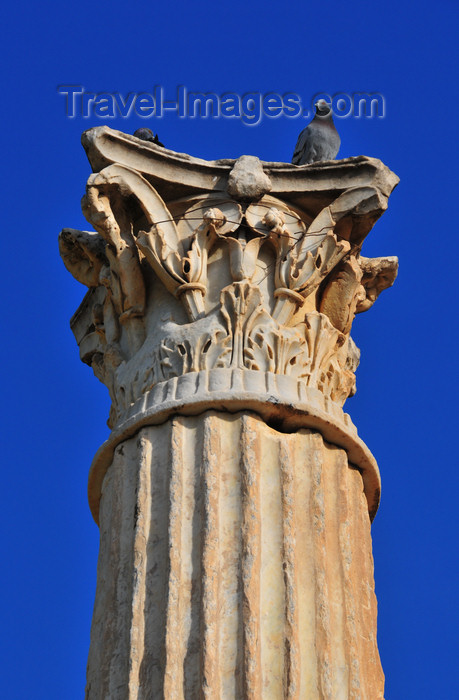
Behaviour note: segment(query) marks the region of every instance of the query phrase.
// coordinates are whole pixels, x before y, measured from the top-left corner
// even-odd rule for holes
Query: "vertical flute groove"
[[[285,660],[284,675],[284,690],[285,700],[300,700],[300,690],[301,674],[298,631],[299,627],[298,612],[296,544],[296,522],[295,515],[296,509],[295,494],[296,490],[295,477],[295,466],[287,441],[279,441],[279,464],[281,473],[283,533],[283,550],[282,554],[284,573],[285,595],[285,622],[284,655]]]
[[[344,602],[344,642],[345,656],[348,669],[348,694],[349,700],[365,700],[361,693],[359,658],[358,643],[355,620],[356,616],[354,594],[355,565],[353,559],[350,525],[352,517],[349,508],[349,499],[354,491],[352,480],[353,474],[349,468],[346,456],[340,451],[336,456],[336,489],[338,496],[338,533],[340,549],[340,564]]]
[[[169,576],[166,621],[164,691],[164,700],[184,700],[183,681],[183,625],[182,618],[183,614],[182,591],[183,582],[182,571],[182,519],[184,511],[183,494],[183,440],[184,436],[180,419],[174,418],[172,422],[170,479],[169,526]]]
[[[132,650],[130,646],[130,632],[132,624],[132,599],[134,591],[134,572],[133,568],[134,560],[134,518],[136,498],[137,473],[133,470],[125,470],[120,459],[116,466],[118,474],[119,485],[115,490],[115,511],[120,519],[120,526],[116,544],[116,556],[117,560],[115,577],[116,581],[115,590],[116,624],[111,644],[113,645],[110,664],[110,678],[108,696],[114,700],[124,700],[123,686],[129,676]],[[135,441],[122,446],[119,456],[125,456],[129,459],[132,453],[137,451]]]
[[[217,423],[214,416],[208,415],[204,419],[204,426],[202,479],[204,499],[204,522],[202,556],[203,585],[202,594],[203,657],[202,662],[202,697],[206,700],[213,700],[220,697],[219,654],[219,621],[220,607],[219,603],[220,575],[219,526],[219,510],[220,466],[219,461],[221,457],[220,438]]]
[[[366,684],[367,700],[383,700],[384,676],[381,665],[377,646],[376,631],[377,604],[374,589],[373,561],[369,520],[364,495],[361,488],[356,495],[357,503],[355,509],[355,519],[362,537],[361,548],[361,570],[362,574],[359,599],[361,615],[359,621],[360,634],[363,644],[362,660],[365,666],[365,671],[364,675]]]
[[[110,558],[112,547],[114,524],[114,506],[113,489],[114,469],[112,468],[107,475],[104,481],[100,509],[101,516],[100,543],[96,597],[91,628],[91,648],[88,660],[87,681],[85,696],[88,700],[99,697],[108,683],[107,668],[107,648],[110,638],[108,627],[112,628],[114,623],[113,617],[107,615],[106,611],[113,608],[115,598],[114,593],[115,578],[110,567]]]
[[[383,678],[376,646],[376,615],[368,518],[360,473],[349,467],[345,452],[325,443],[321,435],[308,430],[287,436],[276,431],[252,413],[229,416],[210,411],[200,417],[176,417],[163,425],[145,428],[119,448],[104,484],[100,513],[103,544],[99,564],[99,583],[92,636],[86,700],[333,700],[383,700]]]
[[[144,652],[139,671],[140,685],[140,692],[138,700],[147,700],[164,697],[164,672],[165,650],[166,610],[169,562],[168,507],[170,496],[170,479],[168,466],[171,458],[171,449],[172,427],[170,422],[156,429],[146,428],[142,430],[149,444],[148,458],[149,462],[149,494],[144,506],[149,512],[146,548],[146,566],[147,588],[144,609],[138,612],[145,617],[144,634]]]
[[[327,580],[326,541],[326,525],[325,498],[323,484],[322,438],[314,435],[311,440],[312,456],[311,511],[314,546],[315,606],[315,645],[317,657],[319,700],[333,700],[333,671],[331,664],[330,613]]]
[[[139,673],[141,661],[144,653],[145,621],[144,615],[138,613],[144,609],[147,585],[147,578],[146,571],[147,567],[146,544],[150,522],[150,508],[145,508],[144,503],[149,503],[151,496],[150,492],[149,469],[151,462],[149,452],[149,442],[147,438],[141,435],[137,441],[137,445],[139,456],[139,466],[135,496],[134,510],[133,565],[133,585],[131,615],[130,639],[129,674],[129,697],[138,698],[140,683]]]
[[[261,676],[260,632],[260,570],[261,566],[260,499],[259,445],[257,439],[257,433],[251,429],[249,416],[243,416],[241,428],[241,474],[242,508],[242,593],[244,688],[244,700],[258,700],[262,697],[261,692],[262,681]]]
[[[117,464],[117,460],[123,452],[119,447],[115,454],[114,463],[112,467],[110,495],[111,502],[110,515],[110,523],[108,529],[108,540],[109,554],[107,562],[108,580],[107,606],[112,610],[116,610],[117,595],[116,597],[117,577],[116,573],[119,569],[120,549],[120,540],[117,530],[119,526],[117,518],[121,500],[122,488],[121,470]],[[100,662],[104,670],[98,690],[100,697],[110,693],[111,665],[111,659],[113,655],[113,645],[117,635],[116,628],[117,616],[112,614],[102,621],[102,651]],[[92,693],[97,696],[97,691]]]

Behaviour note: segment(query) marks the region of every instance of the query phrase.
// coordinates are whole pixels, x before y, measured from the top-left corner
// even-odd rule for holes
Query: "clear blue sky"
[[[379,603],[379,646],[386,677],[386,700],[450,700],[457,695],[457,449],[457,269],[457,159],[457,4],[447,0],[433,2],[273,3],[259,2],[149,4],[134,2],[17,2],[2,11],[2,148],[3,173],[2,272],[3,463],[1,615],[1,696],[7,700],[76,700],[82,698],[96,575],[98,533],[86,501],[87,474],[94,452],[109,433],[105,423],[109,408],[107,391],[80,361],[68,321],[86,291],[66,271],[58,256],[57,235],[62,227],[87,228],[79,204],[90,169],[79,140],[82,130],[105,122],[97,117],[66,119],[63,98],[55,89],[62,83],[83,84],[88,91],[148,92],[160,84],[171,97],[180,83],[191,91],[299,93],[306,102],[317,92],[380,92],[386,100],[384,119],[336,119],[342,142],[339,158],[363,154],[380,158],[402,178],[384,215],[363,247],[366,256],[399,255],[399,280],[354,325],[354,337],[363,354],[357,375],[358,393],[346,405],[361,434],[379,461],[383,484],[382,503],[373,527],[377,595]],[[131,134],[138,126],[151,126],[169,148],[209,159],[252,154],[269,161],[289,161],[304,120],[279,117],[250,127],[235,119],[181,119],[167,113],[162,119],[119,118],[106,123]]]

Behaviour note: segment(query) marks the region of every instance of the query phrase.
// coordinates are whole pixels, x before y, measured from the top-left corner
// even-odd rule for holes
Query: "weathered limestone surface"
[[[158,426],[146,427],[116,448],[113,463],[104,481],[100,513],[101,544],[88,676],[88,697],[182,700],[186,698],[232,699],[287,698],[382,698],[382,676],[376,643],[376,606],[367,504],[358,470],[349,468],[346,452],[325,442],[319,432],[303,429],[287,435],[269,427],[258,415],[245,411],[232,415],[210,410],[201,416],[176,417]]]
[[[208,162],[170,151],[104,127],[84,133],[83,142],[93,169],[83,200],[83,210],[96,232],[63,229],[59,247],[68,270],[90,289],[71,322],[82,358],[108,387],[112,401],[109,423],[113,433],[96,454],[89,476],[89,503],[102,532],[88,671],[87,700],[195,699],[250,700],[375,700],[383,698],[384,681],[376,644],[376,619],[370,527],[379,502],[380,482],[377,463],[341,406],[354,392],[359,353],[349,334],[355,315],[370,308],[379,294],[395,281],[397,258],[363,258],[359,252],[364,239],[384,210],[397,178],[378,160],[362,157],[298,167],[244,156],[237,160]]]

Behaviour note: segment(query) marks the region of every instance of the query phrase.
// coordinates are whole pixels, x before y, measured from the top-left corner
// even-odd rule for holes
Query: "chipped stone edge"
[[[97,172],[113,163],[119,163],[134,167],[145,176],[166,180],[170,183],[186,185],[197,190],[225,190],[229,174],[238,159],[222,159],[210,161],[174,151],[110,128],[105,125],[89,129],[82,134],[82,143],[93,171]],[[272,181],[272,195],[289,193],[291,195],[311,191],[323,192],[332,189],[342,190],[351,187],[373,186],[379,188],[382,194],[387,198],[399,181],[399,177],[377,158],[360,155],[340,160],[326,161],[300,166],[279,162],[260,161],[262,168]],[[344,189],[342,184],[343,176],[349,177]],[[160,168],[164,168],[163,175]]]
[[[249,370],[221,368],[185,374],[157,384],[134,403],[118,423],[107,440],[98,450],[90,468],[88,486],[88,499],[93,518],[98,525],[99,505],[104,477],[112,462],[115,449],[123,441],[133,436],[143,427],[162,424],[173,415],[193,416],[212,410],[234,413],[241,411],[252,411],[262,417],[268,425],[284,432],[294,432],[301,428],[317,429],[326,441],[346,450],[350,464],[361,472],[371,522],[374,518],[380,501],[381,480],[377,463],[371,451],[358,436],[357,430],[349,416],[336,403],[325,397],[319,390],[307,387],[304,382],[288,376]]]

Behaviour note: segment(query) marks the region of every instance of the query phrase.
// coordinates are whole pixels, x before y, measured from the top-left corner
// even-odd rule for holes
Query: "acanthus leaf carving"
[[[343,240],[339,241],[332,231],[336,223],[331,214],[331,206],[323,208],[305,231],[303,225],[293,232],[286,226],[284,213],[272,207],[266,214],[262,222],[271,230],[271,235],[276,244],[277,252],[275,271],[275,288],[276,304],[272,316],[286,325],[306,297],[313,293],[322,281],[350,249],[350,242]]]
[[[328,362],[345,342],[345,336],[332,326],[325,315],[315,312],[306,314],[305,320],[305,330],[306,340],[308,347],[308,353],[311,359],[311,369],[309,381],[320,388],[326,383],[326,377],[328,369]]]
[[[310,359],[307,353],[307,346],[301,333],[303,324],[294,328],[286,328],[272,323],[268,326],[260,325],[249,335],[245,352],[245,358],[248,368],[256,370],[295,377],[299,379],[308,376],[309,372]]]
[[[261,316],[270,318],[262,304],[261,294],[258,287],[247,282],[236,282],[222,290],[221,297],[221,311],[228,334],[232,339],[232,350],[229,362],[230,367],[244,368],[245,364],[244,352],[247,345],[247,339],[252,329]]]
[[[229,336],[221,329],[214,329],[210,332],[206,332],[192,339],[186,338],[165,338],[161,343],[158,350],[158,357],[161,379],[167,380],[172,377],[181,375],[190,372],[197,372],[213,368],[226,366],[225,356],[231,352],[231,344]]]
[[[359,351],[351,339],[336,329],[324,314],[310,311],[305,318],[305,333],[311,364],[310,373],[307,380],[309,386],[317,387],[324,395],[342,405],[348,396],[355,393],[355,378],[354,373],[359,361]]]
[[[322,209],[308,227],[306,233],[298,237],[290,236],[276,217],[271,225],[273,231],[277,234],[278,248],[275,275],[275,280],[277,303],[272,315],[283,323],[287,323],[301,304],[301,299],[311,295],[339,262],[350,252],[353,246],[358,249],[363,239],[359,225],[357,239],[353,241],[353,228],[355,220],[368,222],[364,216],[373,205],[375,197],[379,202],[379,196],[375,188],[351,188],[340,195],[328,206]]]
[[[312,250],[308,249],[304,256],[301,243],[298,247],[298,252],[295,251],[296,244],[290,244],[287,238],[280,238],[279,252],[276,263],[275,286],[276,305],[272,315],[282,323],[288,323],[302,300],[313,292],[334,267],[350,249],[349,243],[345,241],[338,241],[334,233],[328,232],[317,248]]]

